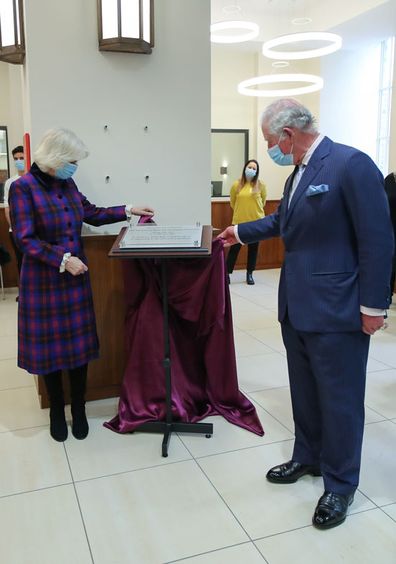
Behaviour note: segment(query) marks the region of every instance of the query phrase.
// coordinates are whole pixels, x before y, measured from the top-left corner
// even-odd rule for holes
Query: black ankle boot
[[[88,436],[89,428],[85,410],[85,398],[87,375],[87,365],[83,366],[69,371],[71,399],[72,429],[72,433],[75,438],[81,440],[85,439]]]
[[[254,285],[255,283],[252,274],[252,272],[248,271],[247,272],[246,279],[246,283],[249,285]]]
[[[51,437],[55,440],[59,442],[63,442],[67,439],[68,435],[68,430],[64,410],[64,405],[54,405],[50,407],[50,414],[49,412],[50,420],[50,431]]]
[[[73,436],[77,439],[82,440],[86,438],[89,432],[89,427],[85,411],[85,403],[79,405],[73,404],[71,405],[72,423],[72,432]]]
[[[68,435],[68,430],[64,410],[64,402],[62,382],[62,375],[61,371],[57,371],[43,376],[50,403],[50,409],[49,413],[50,421],[50,433],[52,438],[58,442],[62,442],[66,440]]]

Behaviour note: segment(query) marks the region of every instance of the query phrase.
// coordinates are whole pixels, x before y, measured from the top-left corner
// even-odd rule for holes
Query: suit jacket
[[[293,174],[286,181],[283,199],[275,213],[254,222],[239,224],[238,233],[242,242],[248,243],[281,235],[285,246],[285,256],[279,287],[279,321],[283,321],[287,313],[292,324],[297,330],[315,332],[335,332],[361,330],[360,305],[375,308],[386,309],[390,302],[390,288],[389,284],[394,241],[382,174],[370,158],[356,149],[336,143],[325,137],[312,155],[288,207],[288,202]]]

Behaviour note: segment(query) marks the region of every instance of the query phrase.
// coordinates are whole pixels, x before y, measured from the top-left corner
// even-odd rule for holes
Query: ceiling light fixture
[[[314,92],[323,88],[323,79],[319,76],[307,74],[301,74],[291,74],[265,75],[252,78],[241,82],[238,86],[238,92],[243,95],[259,97],[269,97],[290,96],[304,94]],[[279,89],[254,89],[251,87],[263,84],[284,83],[294,83],[296,82],[308,83],[304,86]]]
[[[239,13],[241,12],[241,7],[237,5],[231,5],[224,6],[222,10],[225,14],[229,15]]]
[[[332,53],[341,48],[342,44],[342,38],[338,35],[326,32],[302,32],[278,37],[264,43],[262,49],[263,55],[273,59],[286,59],[290,60],[307,59],[321,56]],[[311,42],[313,41],[323,41],[328,43],[328,45],[313,49],[308,49],[300,51],[280,51],[273,49],[282,45],[288,45],[301,42]]]
[[[216,43],[230,44],[233,43],[239,43],[255,39],[259,34],[259,26],[253,22],[243,21],[225,21],[212,24],[210,29],[211,31],[211,42]],[[248,30],[237,35],[236,34],[228,35],[216,34],[213,32],[232,30]]]
[[[312,22],[313,21],[312,18],[306,17],[297,17],[299,18],[294,18],[291,23],[294,25],[306,25]]]
[[[276,61],[272,62],[272,67],[277,68],[284,68],[290,65],[291,64],[287,61]]]

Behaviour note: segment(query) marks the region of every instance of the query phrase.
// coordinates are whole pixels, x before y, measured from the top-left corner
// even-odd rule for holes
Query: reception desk
[[[125,360],[124,339],[124,319],[125,313],[123,279],[121,261],[109,260],[108,253],[116,237],[115,235],[88,235],[83,237],[85,251],[87,256],[92,287],[98,334],[100,343],[100,358],[90,363],[88,373],[87,400],[94,400],[117,396],[120,392]],[[260,243],[257,269],[280,267],[283,259],[283,246],[279,238]],[[12,261],[3,267],[3,271],[5,287],[16,287],[18,283],[18,275],[15,257],[9,241],[8,228],[5,218],[4,209],[0,207],[0,239],[12,256]],[[212,225],[217,228],[222,229],[230,224],[232,215],[229,202],[225,201],[218,202],[212,201]],[[40,403],[42,407],[48,407],[48,399],[41,378],[36,377],[36,381]],[[244,268],[246,260],[246,248],[242,248],[236,268]],[[279,203],[273,200],[266,203],[266,214],[271,213]],[[68,379],[64,378],[65,394],[68,398]]]
[[[256,268],[257,270],[275,268],[280,268],[283,262],[284,256],[284,248],[283,243],[279,237],[260,242]],[[232,223],[232,216],[233,212],[230,206],[229,198],[213,198],[211,203],[212,219],[211,219],[213,227],[223,230]],[[238,256],[235,269],[246,269],[247,259],[247,247],[243,246]],[[279,200],[267,200],[265,207],[265,214],[268,215],[275,211],[279,204]]]

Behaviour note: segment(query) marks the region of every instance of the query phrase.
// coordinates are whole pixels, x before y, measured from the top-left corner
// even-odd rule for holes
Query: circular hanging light
[[[222,10],[224,13],[228,15],[240,13],[241,11],[241,7],[237,5],[231,4],[230,5],[224,6]]]
[[[256,38],[259,34],[259,27],[255,22],[241,21],[225,21],[212,24],[210,29],[211,31],[211,42],[216,43],[238,43],[248,41]],[[237,35],[235,34],[230,35],[216,34],[213,32],[232,30],[243,30],[243,32]]]
[[[341,48],[342,44],[342,38],[338,35],[326,32],[302,32],[278,37],[264,43],[262,49],[263,55],[273,59],[288,59],[290,60],[305,59],[317,57],[332,53]],[[280,46],[292,44],[300,42],[306,42],[309,41],[323,41],[329,43],[327,45],[313,49],[308,49],[300,51],[280,51],[273,49]]]
[[[307,74],[275,74],[273,75],[265,75],[252,78],[241,82],[238,86],[238,92],[243,95],[261,97],[268,97],[291,96],[314,92],[323,88],[323,79],[319,76]],[[293,83],[298,82],[306,83],[305,86],[285,88],[281,89],[254,89],[251,87],[263,84],[284,83]]]
[[[283,68],[291,65],[290,64],[288,61],[284,61],[278,60],[280,61],[276,61],[272,62],[271,66],[275,68]]]
[[[293,25],[306,25],[312,22],[312,18],[306,17],[299,17],[293,19],[292,22]]]

